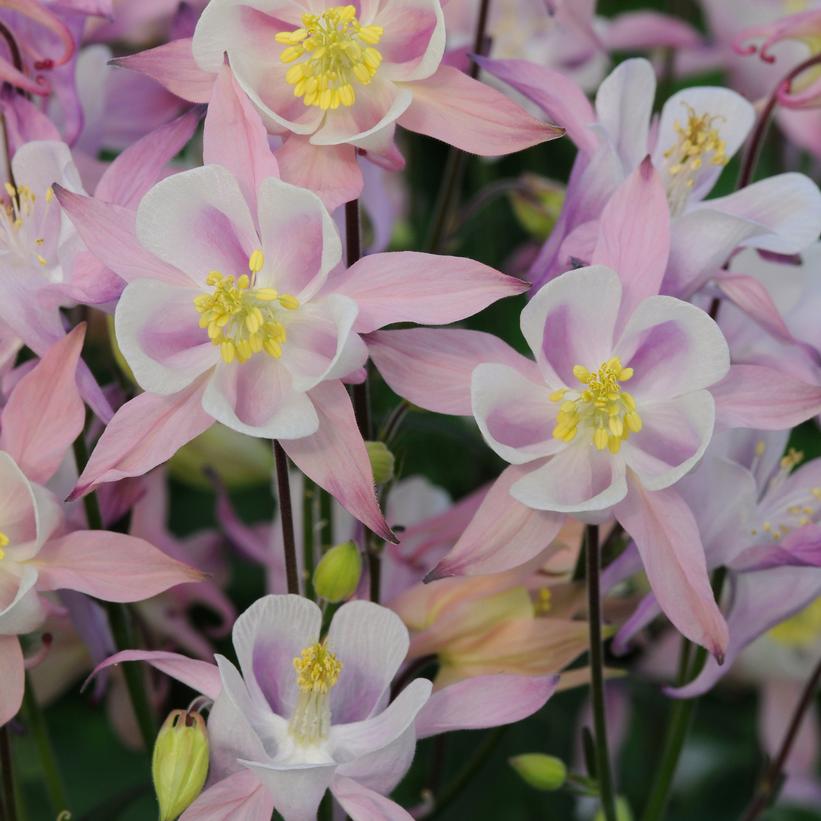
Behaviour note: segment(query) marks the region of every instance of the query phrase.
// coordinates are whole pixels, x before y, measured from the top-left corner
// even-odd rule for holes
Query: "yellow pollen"
[[[775,641],[789,647],[805,647],[813,644],[821,635],[821,596],[804,609],[793,616],[777,625],[768,632],[768,636]]]
[[[619,452],[622,442],[627,440],[631,433],[636,433],[642,429],[642,420],[636,409],[636,403],[632,396],[623,390],[620,383],[627,381],[634,375],[633,369],[623,367],[618,357],[612,357],[593,372],[581,365],[574,366],[573,374],[584,387],[581,391],[570,390],[565,388],[552,392],[549,397],[552,402],[562,402],[553,432],[553,437],[569,443],[574,440],[580,426],[589,432],[593,444],[598,451],[608,449],[614,454]]]
[[[245,274],[238,277],[224,275],[217,271],[211,271],[205,281],[213,288],[213,292],[198,295],[194,300],[195,307],[200,315],[200,327],[207,328],[212,344],[219,347],[222,359],[228,364],[234,361],[245,362],[257,353],[263,352],[274,358],[279,358],[287,338],[286,328],[281,319],[279,309],[296,310],[300,304],[297,298],[288,294],[279,294],[274,288],[254,288],[254,279],[264,265],[264,257],[261,250],[255,250],[250,256],[248,265],[251,275]]]
[[[342,668],[342,664],[333,653],[327,650],[324,641],[305,648],[293,661],[300,693],[294,713],[289,723],[289,732],[296,742],[303,746],[313,746],[327,738],[330,731],[331,718],[329,693],[338,681]]]
[[[50,205],[54,200],[54,193],[52,187],[46,188],[44,199],[45,207],[35,211],[37,196],[27,185],[15,185],[6,181],[3,186],[7,199],[0,204],[0,244],[12,251],[28,262],[33,258],[42,268],[48,266],[48,261],[38,250],[45,244],[45,237],[40,235],[44,228]]]
[[[788,450],[787,454],[780,459],[780,468],[785,471],[789,471],[796,467],[803,460],[804,456],[803,452],[791,447]]]
[[[301,654],[292,661],[297,674],[297,683],[301,691],[308,692],[327,694],[337,682],[342,669],[342,665],[333,653],[327,650],[324,643],[317,643],[302,650]]]
[[[550,588],[546,587],[543,587],[538,590],[536,601],[534,603],[534,610],[537,615],[543,615],[548,613],[551,609],[552,595]]]
[[[8,537],[4,532],[0,531],[0,560],[4,559],[5,553],[4,548],[9,545],[10,541]]]
[[[362,26],[356,16],[356,8],[352,5],[332,7],[319,14],[303,14],[302,19],[303,26],[292,31],[278,33],[274,39],[285,47],[279,57],[284,64],[293,64],[286,74],[286,81],[294,87],[294,95],[302,99],[306,106],[316,106],[326,111],[354,105],[356,97],[354,83],[369,84],[382,62],[382,55],[376,47],[383,35],[383,28],[375,25]]]

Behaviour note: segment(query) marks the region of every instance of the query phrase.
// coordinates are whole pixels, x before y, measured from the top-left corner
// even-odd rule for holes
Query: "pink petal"
[[[670,232],[670,220],[665,191],[660,178],[648,156],[614,193],[605,207],[600,220],[598,237],[591,261],[608,267],[618,272],[624,289],[620,314],[622,322],[632,314],[634,308],[645,298],[659,293],[669,254]]]
[[[723,293],[738,307],[776,338],[787,343],[794,344],[798,342],[787,327],[781,314],[765,285],[754,276],[733,273],[722,275],[716,279],[716,283]]]
[[[204,577],[199,571],[173,559],[146,541],[126,534],[104,531],[76,531],[65,536],[48,541],[34,560],[39,570],[38,589],[43,591],[62,589],[76,590],[106,601],[133,602],[149,598],[179,584],[202,581]]]
[[[482,68],[509,85],[540,107],[551,121],[566,129],[568,136],[582,153],[592,154],[599,144],[594,132],[590,127],[596,122],[596,116],[588,99],[582,89],[562,72],[546,68],[529,61],[516,59],[496,60],[480,56],[477,61]]]
[[[83,429],[85,420],[85,406],[77,386],[76,371],[84,340],[86,327],[84,322],[52,346],[36,366],[19,381],[2,413],[2,434],[0,438],[0,447],[8,452],[31,481],[44,485],[61,465],[73,441]]]
[[[391,80],[406,82],[427,77],[434,73],[442,61],[446,42],[445,22],[440,3],[429,0],[393,0],[387,4],[366,0],[360,4],[361,10],[360,21],[364,24],[370,23],[368,12],[374,11],[372,22],[385,30],[378,47],[385,60],[379,71]]]
[[[521,466],[512,466],[507,468],[493,484],[461,537],[452,549],[428,575],[429,579],[463,575],[469,576],[503,572],[523,565],[547,549],[560,530],[565,517],[557,513],[535,510],[521,504],[510,495],[510,488],[525,472]]]
[[[602,36],[608,51],[625,51],[630,52],[661,47],[668,47],[678,49],[694,49],[700,45],[702,38],[698,31],[680,18],[649,10],[643,10],[616,15],[609,22]]]
[[[176,40],[126,57],[117,58],[113,61],[114,65],[140,72],[156,80],[175,95],[195,103],[208,103],[211,97],[212,88],[215,80],[215,74],[203,71],[194,61],[190,38]]]
[[[384,796],[365,787],[352,779],[336,775],[331,785],[331,790],[334,796],[346,813],[357,821],[412,821],[412,816],[400,806]]]
[[[16,635],[0,636],[0,727],[2,727],[16,715],[22,705],[25,683],[25,672],[24,659],[19,639]]]
[[[133,476],[140,476],[170,458],[178,449],[208,428],[214,419],[202,409],[202,397],[206,384],[199,380],[183,391],[167,397],[145,392],[129,401],[119,409],[101,436],[71,496],[77,498],[92,490],[96,485]]]
[[[172,652],[156,651],[126,650],[113,655],[95,667],[87,681],[105,669],[124,662],[145,661],[163,673],[172,677],[215,701],[221,693],[222,685],[217,666],[212,663],[194,659]]]
[[[494,335],[472,330],[415,328],[371,333],[365,339],[371,356],[380,373],[392,390],[415,405],[435,412],[468,416],[472,414],[471,399],[471,374],[477,365],[487,362],[496,362],[509,365],[534,382],[540,378],[537,366]]]
[[[552,695],[558,681],[558,676],[535,677],[514,675],[488,675],[463,680],[435,692],[421,711],[416,723],[417,736],[421,739],[447,732],[469,729],[480,729],[509,724],[526,718],[541,709]]]
[[[360,309],[355,328],[358,333],[366,333],[395,322],[413,322],[423,324],[447,324],[466,318],[502,298],[522,293],[529,288],[529,284],[502,274],[491,268],[469,259],[410,252],[397,252],[367,255],[345,271],[332,277],[327,286],[335,292],[350,296],[358,303]]]
[[[717,658],[722,658],[727,648],[728,640],[727,626],[713,596],[697,522],[683,500],[672,488],[648,493],[637,480],[630,478],[628,496],[615,509],[616,517],[637,545],[649,580],[660,606],[673,624],[685,637],[705,647]]]
[[[224,65],[217,78],[208,109],[203,137],[203,160],[205,164],[217,164],[229,169],[238,180],[246,199],[254,209],[260,185],[265,178],[279,176],[279,169],[270,147],[267,132],[258,112],[253,108],[247,97],[237,84],[229,66]]]
[[[356,159],[356,149],[349,145],[319,146],[312,145],[306,137],[290,134],[276,153],[282,179],[286,181],[317,193],[329,211],[333,211],[339,206],[360,196],[363,188],[362,172]]]
[[[442,65],[430,78],[412,83],[413,101],[399,121],[400,125],[410,130],[433,137],[463,150],[484,156],[493,156],[513,153],[563,135],[563,130],[538,121],[498,91],[447,65]]]
[[[780,369],[764,365],[738,364],[731,367],[728,375],[710,390],[716,400],[717,422],[719,426],[749,428],[765,430],[787,430],[821,413],[821,386],[807,383]]]
[[[208,787],[182,815],[180,821],[233,821],[240,818],[244,821],[270,821],[274,810],[274,797],[252,771],[240,770]]]
[[[300,470],[331,494],[355,517],[379,536],[391,542],[396,541],[379,508],[368,454],[358,428],[349,396],[340,381],[329,381],[319,385],[308,393],[319,418],[318,432],[303,438],[281,440],[281,445]]]

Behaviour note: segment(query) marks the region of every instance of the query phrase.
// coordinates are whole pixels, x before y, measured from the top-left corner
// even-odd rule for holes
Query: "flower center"
[[[599,450],[609,449],[614,454],[619,452],[622,442],[628,439],[630,433],[641,431],[642,421],[636,409],[636,402],[630,394],[622,390],[620,383],[629,380],[633,375],[633,368],[623,368],[618,357],[613,357],[601,365],[595,373],[580,364],[573,367],[574,376],[585,386],[581,391],[562,388],[549,395],[552,402],[562,402],[553,432],[553,437],[569,443],[574,440],[580,427],[585,431],[589,431],[594,446]]]
[[[273,358],[279,358],[282,354],[282,347],[287,337],[286,330],[281,318],[280,308],[293,311],[299,307],[299,301],[293,295],[281,294],[274,288],[254,288],[255,277],[263,267],[264,259],[262,250],[255,250],[249,260],[250,275],[244,274],[236,278],[231,275],[226,276],[217,271],[211,271],[206,280],[207,284],[213,287],[213,293],[198,295],[193,302],[200,315],[200,327],[208,329],[208,334],[213,344],[219,346],[222,359],[228,364],[234,361],[245,362],[255,354],[263,351]]]
[[[725,151],[726,146],[715,125],[722,117],[706,114],[699,115],[689,104],[684,103],[687,110],[687,119],[684,126],[678,119],[673,125],[678,136],[677,142],[664,152],[669,177],[667,196],[673,216],[680,213],[684,206],[695,181],[697,173],[705,162],[718,166],[725,166],[728,161]]]
[[[289,725],[289,732],[299,745],[312,746],[328,737],[331,719],[329,693],[337,682],[342,669],[342,663],[321,642],[312,645],[302,650],[301,654],[292,661],[297,675],[297,684],[300,690],[299,700]]]
[[[277,42],[287,46],[279,57],[284,64],[295,63],[286,74],[286,81],[294,87],[294,96],[301,97],[306,106],[317,106],[324,110],[353,106],[356,98],[354,82],[365,85],[370,83],[382,61],[382,55],[374,46],[378,44],[383,34],[383,28],[375,25],[361,26],[353,5],[331,7],[320,14],[306,14],[302,16],[303,27],[290,32],[279,32],[275,38]]]
[[[793,616],[777,625],[768,632],[769,637],[778,643],[790,647],[804,647],[814,644],[821,636],[821,596],[804,609]]]
[[[7,547],[9,545],[10,541],[8,537],[4,532],[0,531],[0,561],[5,557],[5,552],[3,548]]]
[[[37,197],[27,185],[16,186],[7,181],[4,186],[8,201],[2,203],[0,210],[0,243],[27,263],[34,260],[43,268],[49,263],[40,251],[45,242],[45,221],[51,204],[54,200],[54,193],[51,187],[47,188],[44,196],[45,206],[38,214],[34,214]]]

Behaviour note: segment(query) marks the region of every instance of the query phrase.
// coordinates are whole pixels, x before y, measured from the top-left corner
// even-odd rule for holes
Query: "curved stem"
[[[275,460],[278,502],[281,522],[288,593],[299,595],[300,591],[293,518],[293,512],[288,472],[288,457],[279,442],[275,440],[273,444]]]
[[[596,774],[602,807],[606,821],[616,821],[615,799],[609,757],[604,689],[604,656],[601,625],[600,565],[599,530],[598,525],[587,525],[585,532],[585,546],[587,579],[589,632],[590,640],[591,696],[595,735],[596,757]]]
[[[762,779],[756,791],[756,795],[743,816],[741,821],[755,821],[777,797],[782,781],[782,774],[803,720],[813,701],[816,690],[821,682],[821,658],[817,664],[807,683],[794,712],[778,753]]]

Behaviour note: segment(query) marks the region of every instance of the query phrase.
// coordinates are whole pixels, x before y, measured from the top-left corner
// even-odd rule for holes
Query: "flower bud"
[[[567,771],[565,764],[559,758],[540,753],[530,753],[516,756],[510,759],[509,763],[518,774],[529,786],[542,791],[551,791],[560,789],[566,781]]]
[[[617,821],[633,821],[633,815],[625,798],[617,797],[615,803],[616,817]],[[605,815],[603,809],[599,809],[595,817],[595,821],[605,821]]]
[[[386,483],[392,479],[394,474],[394,466],[395,460],[392,453],[382,441],[366,441],[366,446],[372,469],[375,484],[379,485]]]
[[[534,174],[524,174],[521,180],[523,184],[522,189],[510,193],[510,200],[515,216],[522,227],[530,234],[540,240],[545,240],[553,230],[564,202],[565,188],[557,183]]]
[[[347,599],[354,594],[359,583],[362,567],[361,557],[357,547],[351,540],[337,545],[328,550],[315,568],[313,579],[314,588],[318,596],[332,603],[336,603]]]
[[[175,821],[199,795],[206,780],[209,761],[209,745],[207,732],[203,718],[198,712],[189,712],[185,710],[175,710],[170,713],[159,732],[154,747],[152,761],[152,776],[160,810],[160,821]]]

